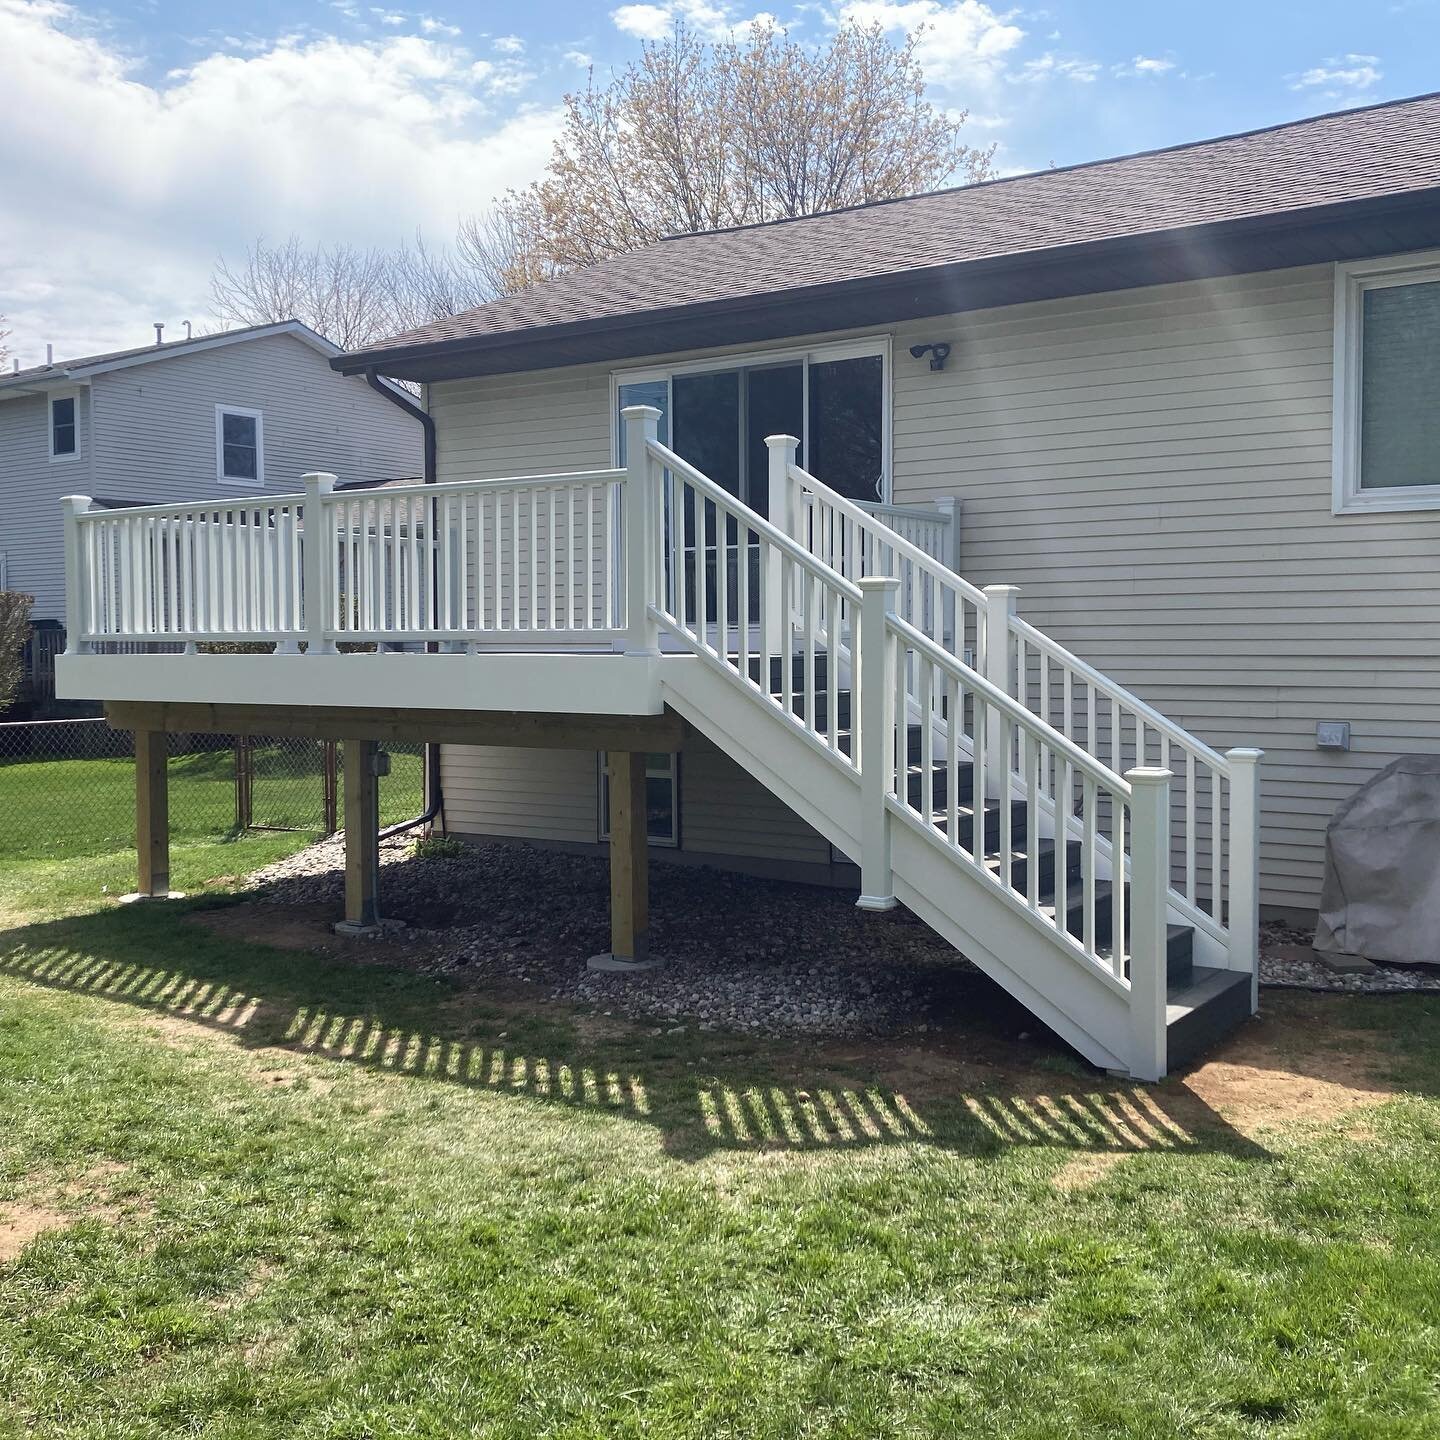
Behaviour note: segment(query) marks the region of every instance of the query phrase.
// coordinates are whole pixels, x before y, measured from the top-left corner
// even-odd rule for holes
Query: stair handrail
[[[918,805],[910,799],[908,748],[891,711],[886,726],[892,733],[885,754],[894,758],[893,782],[885,785],[890,810],[928,839],[940,842],[953,857],[1051,932],[1064,951],[1125,991],[1134,973],[1127,941],[1126,900],[1148,936],[1158,913],[1163,932],[1164,892],[1127,897],[1124,881],[1127,835],[1136,840],[1137,776],[1149,780],[1145,771],[1119,775],[894,612],[884,618],[888,673],[905,662],[916,672],[915,685],[922,699]],[[1042,897],[1041,758],[1047,751],[1054,758],[1071,801],[1057,812],[1052,854],[1053,902]],[[958,768],[968,753],[959,744],[969,714],[972,793],[969,845],[962,840]],[[1101,861],[1109,859],[1112,876],[1108,902],[1111,933],[1110,955],[1101,954]],[[992,788],[1000,793],[993,869],[984,824],[984,798]],[[1015,779],[1025,800],[1027,821],[1023,840],[1015,837],[1009,800]],[[932,739],[933,715],[940,709],[957,718],[937,760]],[[946,771],[945,814],[936,814],[933,783],[936,770]],[[1071,882],[1067,846],[1073,838],[1080,843],[1081,874]],[[1078,935],[1069,928],[1067,918],[1079,899]],[[1082,823],[1071,825],[1078,788]],[[995,787],[990,770],[998,764],[1004,781]],[[1160,956],[1148,956],[1147,964],[1164,964]]]

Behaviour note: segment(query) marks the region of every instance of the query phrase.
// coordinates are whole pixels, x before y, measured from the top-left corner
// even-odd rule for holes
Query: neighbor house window
[[[1337,266],[1334,419],[1334,508],[1338,512],[1440,508],[1440,251],[1425,255]]]
[[[263,430],[262,417],[259,411],[223,406],[216,406],[217,477],[223,483],[248,483],[263,484]]]
[[[678,846],[677,755],[656,752],[646,756],[646,786],[647,833],[651,845]],[[608,840],[610,832],[609,780],[606,752],[600,752],[600,836]]]
[[[74,458],[78,453],[78,431],[77,398],[72,395],[52,397],[50,403],[50,458],[54,460]]]

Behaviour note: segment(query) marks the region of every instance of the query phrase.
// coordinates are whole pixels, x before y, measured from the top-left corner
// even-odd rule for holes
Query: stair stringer
[[[896,898],[1090,1061],[1103,1069],[1128,1070],[1129,1008],[1124,988],[1066,953],[1038,920],[1014,905],[935,842],[892,815],[892,863]],[[781,712],[729,673],[699,656],[665,658],[659,667],[664,701],[845,855],[858,863],[862,817],[858,775],[786,721]]]

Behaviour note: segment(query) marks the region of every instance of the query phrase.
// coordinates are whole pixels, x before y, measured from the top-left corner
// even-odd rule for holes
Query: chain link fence
[[[103,719],[0,723],[0,862],[107,853],[133,845],[135,795],[133,734],[111,729]],[[169,735],[169,815],[172,840],[216,840],[253,830],[281,830],[305,833],[318,840],[343,824],[342,747],[338,742],[206,734]],[[424,744],[390,745],[391,773],[380,780],[381,825],[390,826],[410,820],[424,812]]]

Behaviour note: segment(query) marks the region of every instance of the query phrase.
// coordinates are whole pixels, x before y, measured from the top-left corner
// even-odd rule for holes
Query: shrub
[[[29,634],[29,616],[34,597],[16,592],[0,591],[0,713],[6,711],[17,697],[24,675],[22,651]]]
[[[448,859],[462,857],[467,851],[466,845],[458,839],[441,835],[431,835],[418,840],[414,850],[415,857],[421,859]]]

